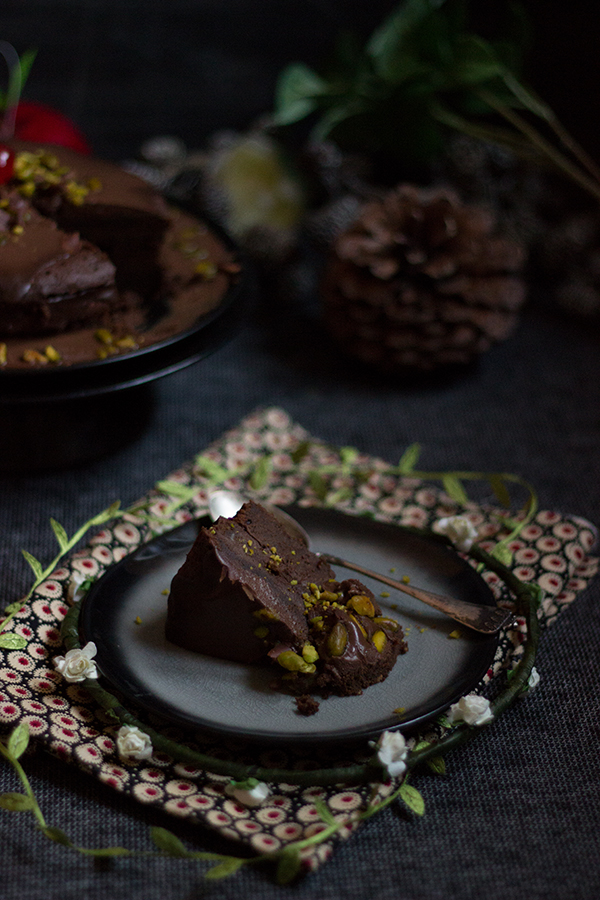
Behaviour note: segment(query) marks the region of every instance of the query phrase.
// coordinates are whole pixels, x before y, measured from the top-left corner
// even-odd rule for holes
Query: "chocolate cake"
[[[97,328],[112,329],[116,338],[131,337],[119,348],[129,349],[158,340],[191,326],[198,318],[219,304],[238,268],[231,252],[197,218],[170,207],[155,188],[116,165],[59,147],[14,142],[9,145],[14,157],[11,171],[0,188],[0,340],[18,339],[8,365],[16,365],[23,346],[80,329]],[[170,323],[151,332],[157,322]],[[115,339],[112,353],[120,347]],[[63,362],[82,361],[77,357]]]
[[[407,651],[401,628],[395,620],[384,615],[372,592],[355,578],[339,582],[330,565],[287,532],[271,512],[250,500],[232,519],[220,518],[212,525],[201,529],[182,567],[173,578],[168,601],[166,638],[175,644],[200,653],[245,663],[270,662],[278,664],[284,684],[298,694],[317,691],[322,694],[353,695],[386,678],[400,653]]]

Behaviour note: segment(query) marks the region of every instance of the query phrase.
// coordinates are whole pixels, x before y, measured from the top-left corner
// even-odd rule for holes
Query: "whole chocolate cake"
[[[188,327],[220,303],[238,269],[232,254],[200,220],[168,205],[158,190],[117,165],[53,146],[41,146],[14,141],[7,150],[11,155],[10,166],[4,166],[0,195],[0,341],[12,341],[5,364],[19,365],[25,347],[85,328],[103,329],[100,347],[91,340],[87,349],[77,350],[74,342],[65,342],[65,354],[57,353],[52,362],[78,362],[91,356],[124,351],[161,340]]]
[[[329,564],[307,548],[298,538],[287,533],[273,513],[250,500],[232,519],[220,518],[215,524],[202,528],[182,566],[173,578],[168,601],[166,638],[179,646],[208,655],[246,663],[272,661],[278,664],[284,683],[297,694],[316,691],[322,694],[354,695],[387,677],[399,654],[407,651],[401,628],[395,620],[384,616],[372,592],[355,578],[339,582]]]

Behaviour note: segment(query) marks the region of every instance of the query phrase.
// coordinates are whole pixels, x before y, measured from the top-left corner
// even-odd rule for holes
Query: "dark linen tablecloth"
[[[348,445],[395,463],[410,443],[422,444],[421,467],[431,470],[459,469],[516,472],[536,485],[542,508],[583,516],[597,525],[600,418],[600,340],[594,330],[532,306],[513,338],[484,357],[478,367],[449,382],[410,385],[385,382],[336,357],[313,318],[291,303],[277,311],[262,297],[233,340],[200,363],[156,383],[151,421],[140,438],[103,459],[61,472],[2,476],[2,545],[3,601],[12,602],[28,589],[31,575],[19,551],[24,548],[45,561],[56,553],[48,517],[61,521],[68,533],[117,498],[127,505],[259,406],[279,405],[313,434],[337,445]],[[396,805],[370,819],[322,868],[290,887],[276,887],[271,869],[244,869],[227,881],[204,882],[205,863],[137,858],[115,861],[107,870],[41,836],[28,814],[1,811],[6,880],[1,891],[8,898],[126,897],[130,898],[255,897],[341,898],[351,893],[362,898],[595,898],[600,884],[598,836],[598,739],[597,667],[600,626],[597,580],[543,636],[536,665],[542,676],[537,690],[469,745],[449,755],[446,776],[415,781],[427,798],[424,818],[408,818]],[[112,789],[38,750],[23,762],[46,818],[82,846],[121,845],[141,851],[151,849],[147,826],[159,824],[177,833],[189,848],[231,852],[231,846],[210,833],[119,797]],[[0,791],[20,789],[12,770],[0,765]]]

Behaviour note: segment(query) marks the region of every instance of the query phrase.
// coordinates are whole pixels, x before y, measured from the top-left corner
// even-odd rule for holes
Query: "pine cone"
[[[525,256],[522,246],[494,233],[494,218],[482,208],[463,205],[454,193],[445,189],[420,189],[411,185],[401,185],[378,200],[367,203],[355,223],[334,241],[322,281],[325,322],[334,339],[351,355],[386,372],[406,369],[431,370],[448,364],[465,364],[497,342],[506,338],[514,328],[526,292],[520,275]]]

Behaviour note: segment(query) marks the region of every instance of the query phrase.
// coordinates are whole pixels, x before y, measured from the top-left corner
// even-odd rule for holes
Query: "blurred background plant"
[[[317,143],[332,139],[341,149],[359,151],[395,164],[394,173],[434,161],[445,153],[449,129],[489,143],[502,145],[517,156],[542,165],[552,165],[600,200],[600,169],[561,124],[549,106],[520,80],[523,56],[530,39],[523,7],[508,2],[501,36],[492,41],[470,31],[473,17],[469,0],[404,0],[362,46],[349,35],[340,36],[332,62],[320,73],[299,62],[284,68],[277,86],[272,125],[288,126],[308,118],[311,123],[310,138]]]

